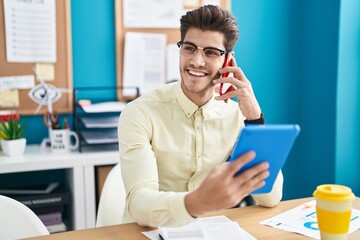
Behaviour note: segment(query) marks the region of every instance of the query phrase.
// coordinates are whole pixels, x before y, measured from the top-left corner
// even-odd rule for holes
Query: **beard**
[[[184,68],[180,73],[183,87],[185,87],[187,91],[194,94],[205,93],[209,91],[210,89],[212,92],[215,86],[213,82],[213,80],[218,78],[220,76],[218,73],[213,75],[209,74],[206,75],[201,77],[192,75]]]

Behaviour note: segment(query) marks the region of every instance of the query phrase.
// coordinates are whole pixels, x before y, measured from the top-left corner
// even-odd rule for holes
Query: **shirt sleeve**
[[[159,182],[156,158],[152,150],[151,143],[152,130],[149,115],[144,113],[142,109],[134,103],[130,103],[120,116],[118,131],[120,158],[123,179],[127,195],[126,202],[126,209],[134,220],[139,224],[145,226],[178,226],[193,222],[195,219],[187,212],[184,200],[186,192],[165,192],[159,190]]]
[[[282,199],[283,179],[283,175],[281,170],[280,170],[274,184],[273,188],[271,192],[266,194],[256,194],[252,195],[252,196],[256,202],[265,207],[273,207],[277,205],[281,200]]]

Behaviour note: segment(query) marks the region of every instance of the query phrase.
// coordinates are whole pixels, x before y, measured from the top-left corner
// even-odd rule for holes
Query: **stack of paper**
[[[86,128],[116,128],[118,124],[119,118],[119,116],[108,116],[104,117],[82,117],[80,118]]]
[[[127,103],[115,101],[116,102],[111,101],[110,102],[106,102],[98,103],[82,106],[81,106],[85,113],[96,113],[115,112],[121,112],[125,107]]]
[[[98,144],[113,143],[117,143],[118,141],[117,133],[117,129],[98,129],[94,130],[81,130],[81,134],[87,144]]]
[[[287,231],[291,232],[295,232],[315,239],[320,239],[320,233],[318,227],[316,215],[316,201],[314,200],[304,204],[268,219],[267,219],[259,223]],[[350,234],[360,227],[360,211],[352,208],[352,213],[349,231]]]
[[[237,222],[233,222],[225,216],[215,216],[217,217],[198,218],[196,222],[180,227],[173,228],[163,227],[153,231],[141,233],[152,240],[162,240],[160,239],[169,240],[216,240],[220,239],[225,240],[254,240],[256,239],[239,226]]]

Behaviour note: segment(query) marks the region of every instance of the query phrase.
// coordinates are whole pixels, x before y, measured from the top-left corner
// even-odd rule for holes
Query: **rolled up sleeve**
[[[273,207],[277,205],[281,200],[282,199],[283,181],[283,175],[281,170],[280,170],[276,179],[274,183],[273,188],[271,192],[266,194],[256,194],[252,195],[252,196],[259,205],[266,207]]]

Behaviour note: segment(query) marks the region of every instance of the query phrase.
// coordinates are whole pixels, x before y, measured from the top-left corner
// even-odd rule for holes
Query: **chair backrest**
[[[38,236],[45,235],[49,235],[48,230],[35,213],[29,208],[20,202],[11,198],[1,195],[0,196],[0,225],[1,229],[0,234],[0,239],[4,240],[25,238]]]
[[[119,224],[123,223],[123,216],[125,208],[126,200],[126,193],[122,177],[120,163],[119,163],[113,167],[107,176],[104,183],[101,194],[97,213],[96,226],[97,227]]]

